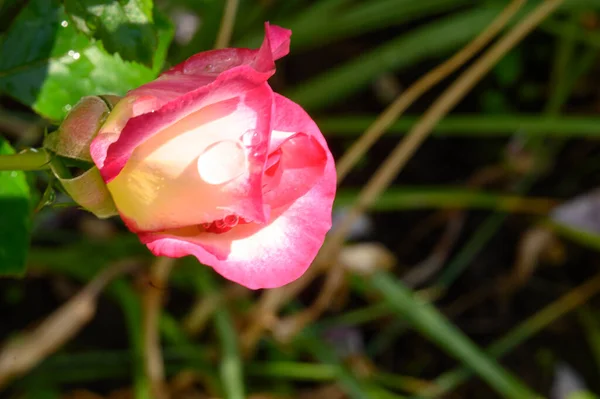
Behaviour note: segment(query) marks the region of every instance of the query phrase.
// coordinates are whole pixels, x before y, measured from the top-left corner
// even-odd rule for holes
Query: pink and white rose
[[[166,72],[154,81],[129,92],[115,107],[90,146],[91,155],[102,176],[125,223],[155,255],[177,257],[191,255],[229,279],[252,289],[279,287],[300,277],[314,259],[331,225],[331,213],[336,184],[334,161],[323,136],[312,119],[299,105],[272,91],[267,81],[275,72],[274,61],[289,53],[291,31],[267,24],[263,45],[257,50],[238,48],[208,51],[197,54]]]

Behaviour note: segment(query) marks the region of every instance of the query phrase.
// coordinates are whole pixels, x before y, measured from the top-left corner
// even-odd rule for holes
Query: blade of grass
[[[348,370],[344,366],[331,346],[326,344],[323,339],[315,335],[312,331],[305,330],[296,337],[294,342],[299,346],[305,349],[320,361],[334,368],[337,380],[344,390],[351,398],[358,399],[382,398],[399,399],[403,397],[386,391],[374,384],[359,380]]]
[[[589,345],[591,353],[596,363],[596,370],[600,370],[600,320],[597,313],[590,306],[582,306],[577,313],[578,319]]]
[[[284,94],[308,109],[315,110],[334,103],[346,97],[369,83],[375,76],[384,72],[400,69],[433,56],[437,56],[451,52],[474,37],[488,25],[502,9],[494,7],[486,7],[467,11],[437,20],[423,27],[415,29],[372,50],[367,52],[343,65],[329,70],[301,84]]]
[[[225,7],[223,15],[214,48],[219,49],[227,47],[230,41],[233,31],[235,22],[236,14],[239,4],[239,0],[226,0]]]
[[[97,382],[105,380],[132,378],[132,366],[136,360],[130,350],[103,350],[101,351],[93,351],[57,354],[48,358],[37,368],[31,373],[15,384],[17,388],[34,385],[51,386],[65,384]],[[165,349],[164,356],[167,367],[167,374],[172,375],[183,370],[192,368],[197,372],[201,372],[204,376],[213,377],[214,370],[208,359],[206,348],[202,348],[196,343],[191,345]]]
[[[358,36],[374,30],[380,30],[393,25],[399,25],[425,17],[450,11],[469,4],[473,4],[473,0],[430,0],[426,2],[416,2],[412,0],[379,0],[360,3],[346,11],[335,11],[329,13],[329,18],[322,18],[318,20],[304,20],[302,24],[295,24],[293,51],[304,50],[324,45],[334,41]]]
[[[372,79],[382,73],[401,69],[427,59],[451,52],[481,32],[501,10],[507,2],[499,2],[480,8],[472,9],[443,18],[437,19],[431,23],[392,40],[338,67],[333,68],[299,85],[285,94],[306,108],[312,110],[320,110],[341,100],[367,86]],[[561,9],[572,10],[600,7],[599,0],[570,0],[561,5]],[[531,1],[522,9],[522,15],[546,1]]]
[[[153,399],[151,383],[147,376],[144,361],[145,355],[142,326],[142,305],[139,297],[125,281],[115,281],[113,285],[112,295],[119,304],[124,314],[131,347],[131,351],[133,359],[134,399]]]
[[[483,76],[512,48],[529,33],[546,17],[550,14],[561,4],[563,0],[548,0],[529,14],[510,31],[500,39],[462,74],[452,84],[431,106],[407,136],[394,149],[377,170],[367,184],[362,190],[358,198],[337,230],[333,232],[323,251],[324,258],[331,258],[331,253],[335,253],[343,242],[346,233],[352,226],[357,217],[386,189],[427,137],[438,121],[461,100]]]
[[[507,215],[503,213],[498,213],[488,217],[477,229],[473,234],[471,238],[454,257],[452,260],[444,269],[437,280],[437,284],[446,288],[451,286],[454,282],[466,269],[496,233],[505,220]]]
[[[521,197],[514,195],[504,195],[468,189],[454,188],[412,188],[404,187],[387,189],[376,201],[370,209],[374,211],[389,211],[413,209],[436,208],[467,209],[474,208],[504,210],[510,212],[520,212],[534,214],[547,214],[558,202],[550,199]],[[335,206],[342,207],[351,204],[356,200],[358,190],[342,189],[336,195]]]
[[[373,30],[380,30],[389,26],[398,25],[425,17],[437,14],[439,15],[466,5],[472,5],[477,3],[471,0],[429,0],[425,2],[420,2],[412,0],[382,0],[366,2],[358,5],[333,20],[321,30],[314,31],[307,39],[308,43],[318,43],[322,45],[341,38],[355,37]]]
[[[439,277],[439,284],[443,287],[449,287],[462,274],[477,255],[492,238],[506,219],[507,215],[503,213],[495,213],[487,218],[476,231],[466,245],[451,261]],[[552,92],[545,106],[544,114],[552,118],[557,116],[568,97],[575,81],[570,78],[570,66],[574,51],[575,43],[569,36],[557,38],[556,49],[552,70]],[[562,142],[546,143],[540,135],[530,139],[527,144],[535,155],[536,160],[547,159],[557,153]],[[534,169],[517,183],[516,192],[521,193],[526,192],[538,177],[538,171]]]
[[[390,105],[380,115],[365,131],[363,135],[346,151],[336,164],[339,185],[357,162],[369,149],[387,130],[393,123],[411,104],[428,90],[456,70],[481,50],[502,30],[515,14],[524,4],[524,0],[513,0],[494,20],[485,30],[449,59],[426,74],[404,92]]]
[[[398,25],[436,14],[441,14],[469,4],[474,4],[474,0],[429,0],[425,2],[416,2],[412,0],[373,0],[366,2],[352,2],[348,0],[326,0],[317,2],[291,17],[279,19],[275,18],[272,22],[293,30],[292,50],[295,54],[313,48],[322,46],[333,41],[355,37],[376,30],[380,30],[389,26]],[[239,39],[236,44],[242,47],[255,47],[259,45],[264,34],[260,30]]]
[[[357,217],[376,200],[379,195],[384,191],[424,140],[435,125],[475,84],[497,61],[530,32],[547,16],[561,4],[561,0],[548,0],[542,4],[528,15],[508,33],[500,39],[453,83],[428,110],[411,132],[392,152],[381,165],[366,185],[341,223],[332,233],[320,251],[314,265],[298,280],[282,289],[273,290],[263,297],[258,305],[259,311],[264,315],[271,315],[278,309],[282,301],[294,295],[316,277],[324,265],[328,265],[330,260],[335,258],[337,252],[343,243],[346,235],[353,225]],[[264,327],[262,320],[258,320],[246,330],[243,338],[244,348],[247,352],[254,348]],[[328,274],[327,279],[333,279],[337,274],[335,268],[340,265],[333,265]]]
[[[243,374],[243,364],[239,349],[237,333],[233,326],[233,322],[229,313],[225,307],[219,307],[214,314],[215,327],[221,344],[221,358],[219,371],[222,382],[222,386],[226,399],[245,399],[245,390]],[[205,296],[213,292],[216,288],[216,284],[209,268],[202,268],[196,279],[196,284]]]
[[[17,383],[17,387],[23,387],[34,385],[54,386],[61,384],[85,383],[127,378],[131,376],[132,355],[129,351],[118,350],[116,351],[93,351],[80,353],[58,354],[48,358],[30,374]],[[339,373],[339,364],[310,363],[293,361],[266,361],[248,363],[248,375],[257,378],[313,382],[331,382],[337,380]],[[205,353],[198,351],[198,344],[173,348],[166,348],[164,352],[168,375],[173,375],[180,371],[192,368],[208,374],[212,370]],[[421,391],[428,383],[424,380],[402,375],[394,375],[375,371],[367,380],[371,382],[377,382],[383,386],[395,389],[401,389],[410,388],[411,392]]]
[[[222,356],[220,368],[220,372],[224,387],[227,399],[245,399],[243,376],[243,366],[237,342],[237,335],[233,327],[233,323],[229,314],[226,310],[220,309],[215,314],[215,324],[221,341],[222,349]]]
[[[393,311],[388,303],[382,302],[367,306],[354,310],[349,311],[337,316],[321,320],[315,328],[319,330],[338,325],[349,326],[353,326],[368,323],[381,318],[391,315]]]
[[[380,270],[370,277],[370,281],[372,288],[379,292],[388,303],[419,332],[433,341],[448,353],[455,357],[476,373],[501,395],[507,398],[534,398],[539,397],[486,355],[459,330],[451,323],[432,305],[414,297],[412,291],[406,288],[391,275]]]
[[[579,24],[574,24],[571,22],[566,22],[555,19],[550,19],[541,25],[541,29],[547,32],[558,36],[571,38],[571,40],[581,42],[592,47],[600,48],[600,34],[595,31],[585,29]]]
[[[450,85],[450,86],[429,108],[407,136],[399,143],[382,163],[369,181],[361,191],[358,197],[338,227],[331,234],[318,255],[319,259],[333,259],[343,244],[346,235],[353,225],[358,216],[368,208],[391,183],[424,141],[437,122],[460,101],[487,72],[509,51],[560,5],[563,0],[549,0],[542,3],[493,45]],[[333,265],[328,272],[328,279],[334,276],[335,268],[339,265]]]
[[[561,317],[585,303],[600,292],[600,273],[590,280],[575,288],[538,312],[520,324],[503,337],[490,346],[487,351],[489,355],[497,358],[502,356],[536,334]],[[421,392],[419,398],[436,398],[444,395],[452,390],[465,381],[471,376],[471,372],[467,369],[461,368],[443,374],[432,382],[435,388],[431,389],[427,389]]]
[[[433,136],[444,137],[466,137],[483,138],[504,137],[516,133],[522,137],[540,137],[595,138],[600,137],[600,118],[593,116],[580,116],[504,114],[506,115],[450,115],[441,120],[435,128]],[[318,119],[318,124],[327,137],[344,137],[353,138],[363,133],[375,120],[374,116],[353,116],[330,117]],[[420,118],[416,116],[405,116],[396,121],[388,128],[387,133],[390,137],[396,137],[409,131]],[[595,57],[595,52],[587,53],[587,57]]]
[[[489,216],[476,231],[461,251],[452,259],[439,278],[439,282],[442,287],[448,287],[464,272],[475,257],[496,233],[507,217],[506,213],[496,213]],[[575,82],[570,76],[570,68],[575,42],[569,37],[560,37],[557,41],[552,71],[552,93],[545,106],[544,114],[550,117],[556,117],[568,97]],[[536,160],[547,159],[552,159],[559,149],[562,141],[546,143],[541,136],[532,138],[527,144],[534,154]],[[534,169],[517,183],[516,193],[525,193],[538,177],[538,171]]]

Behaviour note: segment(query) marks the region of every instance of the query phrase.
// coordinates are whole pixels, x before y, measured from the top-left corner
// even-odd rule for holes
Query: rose
[[[324,138],[316,125],[300,106],[272,91],[266,80],[275,72],[274,60],[287,55],[291,31],[266,24],[266,35],[259,50],[237,48],[209,51],[197,54],[166,72],[154,81],[129,92],[115,107],[90,145],[91,156],[108,188],[124,222],[155,255],[173,257],[191,255],[229,279],[252,289],[283,286],[301,276],[313,260],[330,228],[336,177],[333,159]]]

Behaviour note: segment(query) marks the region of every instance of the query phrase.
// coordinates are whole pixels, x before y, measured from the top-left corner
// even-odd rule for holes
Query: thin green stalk
[[[383,73],[397,71],[427,59],[442,56],[453,51],[481,32],[500,11],[506,2],[498,2],[490,5],[485,4],[480,8],[471,8],[436,19],[428,24],[420,26],[372,50],[341,65],[328,70],[287,91],[286,95],[307,109],[318,110],[331,106],[364,88],[377,76]],[[560,5],[561,10],[570,10],[596,6],[598,1],[582,0],[569,0]],[[523,9],[519,15],[524,15],[540,4],[548,0],[542,1],[530,1]],[[318,32],[319,28],[312,31]]]
[[[113,289],[112,293],[119,303],[124,313],[131,346],[131,351],[133,359],[134,399],[152,399],[152,388],[149,380],[146,374],[144,360],[145,357],[142,328],[142,312],[140,299],[127,284],[125,281],[120,280],[113,283]]]
[[[413,30],[390,41],[338,67],[330,69],[319,75],[289,90],[286,95],[306,108],[313,110],[330,105],[341,99],[345,98],[371,82],[373,77],[382,73],[400,69],[416,63],[434,55],[444,54],[450,52],[459,47],[481,32],[497,15],[501,9],[496,7],[483,7],[451,15],[444,18],[437,19],[429,24]],[[422,45],[428,43],[427,47]]]
[[[221,308],[215,312],[215,324],[221,341],[222,349],[222,357],[220,367],[220,372],[226,397],[229,399],[245,399],[243,376],[243,366],[239,350],[236,333],[233,327],[233,323],[229,314],[225,309]]]
[[[390,26],[400,26],[408,22],[447,12],[472,4],[472,0],[429,0],[425,2],[416,2],[412,0],[372,0],[356,4],[352,7],[345,6],[347,10],[333,10],[324,16],[329,17],[305,22],[303,29],[294,30],[293,50],[300,49],[304,50],[323,45],[342,39],[359,36],[374,30],[380,30]]]
[[[444,188],[409,188],[405,187],[400,189],[394,188],[389,189],[378,198],[371,208],[375,211],[391,211],[411,209],[443,208],[462,209],[474,208],[500,210],[504,211],[545,215],[558,203],[554,200],[542,198],[530,198],[513,195],[503,195],[475,190],[448,187]],[[336,195],[335,206],[342,206],[351,205],[355,201],[358,194],[357,190],[342,189]]]
[[[366,348],[366,352],[368,356],[373,357],[380,355],[390,348],[393,343],[397,341],[399,337],[409,329],[406,321],[397,319],[393,321],[378,333],[368,344]]]
[[[556,44],[556,51],[552,71],[552,93],[545,106],[544,115],[550,119],[557,118],[561,108],[568,98],[575,82],[569,74],[574,52],[574,41],[568,37],[559,37]],[[439,281],[445,287],[450,286],[468,266],[476,256],[491,239],[502,225],[507,216],[505,213],[494,213],[488,217],[473,235],[471,239],[459,253],[452,260],[440,277]],[[535,155],[538,162],[543,164],[543,160],[552,160],[564,141],[560,140],[553,142],[549,142],[539,135],[531,139],[527,144]],[[535,169],[517,183],[516,193],[525,193],[538,177],[539,171]],[[554,126],[548,126],[549,131],[554,131]]]
[[[227,309],[223,307],[219,307],[214,314],[215,327],[221,343],[221,351],[220,374],[223,390],[227,399],[245,399],[245,394],[243,368],[243,364],[238,343],[237,333],[234,328],[232,319]],[[204,268],[199,272],[195,282],[198,288],[203,294],[207,294],[215,290],[216,284],[211,274]]]
[[[596,363],[596,370],[600,370],[600,320],[596,311],[588,305],[581,307],[577,312],[578,319],[584,333],[588,342],[588,346],[590,347],[590,351]]]
[[[132,378],[132,365],[137,361],[131,350],[103,350],[95,351],[56,354],[44,360],[44,362],[29,374],[14,384],[18,387],[23,387],[34,385],[53,386],[67,384],[97,382],[105,380],[123,379]],[[175,348],[169,347],[165,348],[164,355],[168,375],[173,375],[184,370],[192,368],[203,375],[212,386],[212,382],[214,370],[204,348],[196,344],[185,346],[179,345]]]
[[[600,292],[600,275],[596,275],[594,278],[577,287],[541,310],[520,324],[503,337],[494,343],[488,348],[487,353],[494,358],[499,358],[539,332],[552,323],[583,304]],[[440,397],[452,390],[465,381],[472,375],[471,371],[464,368],[460,368],[444,373],[431,383],[436,388],[430,389],[426,389],[421,392],[419,398],[435,398]]]
[[[388,303],[382,302],[347,312],[338,316],[323,320],[318,323],[319,328],[325,328],[329,326],[340,325],[356,325],[365,324],[386,316],[392,315],[393,311]]]
[[[399,399],[403,397],[391,393],[378,386],[378,385],[357,379],[343,364],[331,346],[326,344],[321,337],[316,336],[312,331],[306,329],[296,337],[295,343],[309,351],[315,357],[321,362],[333,368],[338,382],[351,399],[368,399],[372,398],[393,399]]]
[[[374,274],[370,280],[373,288],[380,292],[388,303],[419,332],[433,341],[448,353],[455,357],[475,372],[503,397],[519,399],[526,398],[535,398],[539,396],[533,392],[486,355],[459,330],[451,323],[432,305],[416,298],[413,293],[394,277],[386,272],[381,271]]]
[[[540,29],[549,33],[559,36],[568,38],[574,41],[581,42],[596,49],[600,48],[600,34],[595,31],[584,29],[582,25],[577,25],[573,26],[573,21],[565,22],[555,18],[545,21],[540,27]]]
[[[16,154],[4,155],[0,155],[0,170],[12,170],[31,171],[48,169],[50,166],[50,158],[48,153],[44,149],[36,150],[31,149],[27,151]]]
[[[495,213],[487,218],[472,235],[472,239],[463,247],[447,266],[440,275],[438,280],[438,284],[444,287],[449,287],[466,269],[496,233],[505,220],[507,215],[503,213]]]
[[[577,137],[592,138],[600,137],[600,118],[593,116],[554,116],[515,114],[507,114],[503,115],[449,115],[439,122],[432,136],[445,137],[479,137],[483,138],[504,137],[517,133],[520,137],[558,137],[573,138]],[[363,133],[365,129],[373,123],[375,116],[363,115],[364,116],[349,115],[323,118],[317,120],[318,124],[327,137],[343,137],[354,138]],[[409,131],[418,120],[419,116],[407,116],[401,118],[388,129],[389,137],[396,137]],[[585,58],[595,57],[596,51],[585,54]]]
[[[239,4],[239,0],[226,0],[225,4],[225,8],[223,16],[215,44],[214,48],[219,49],[227,47],[230,41],[233,31],[235,23],[236,15]]]
[[[277,361],[275,362],[261,362],[253,363],[248,371],[249,374],[256,377],[281,378],[296,380],[313,381],[331,381],[336,379],[338,373],[336,367],[329,364],[319,364],[309,363],[289,362]]]

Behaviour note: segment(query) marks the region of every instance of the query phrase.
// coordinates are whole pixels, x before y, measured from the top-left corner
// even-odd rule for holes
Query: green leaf
[[[0,90],[32,108],[41,115],[55,121],[61,120],[72,106],[83,96],[107,94],[123,95],[129,90],[139,86],[155,78],[162,66],[168,45],[172,38],[173,32],[171,25],[162,19],[157,26],[159,30],[159,44],[154,56],[154,64],[151,68],[132,62],[123,61],[118,54],[108,54],[100,42],[91,40],[77,31],[69,21],[60,2],[56,0],[32,0],[17,17],[0,46]]]
[[[153,5],[151,0],[126,0],[122,1],[112,0],[65,0],[65,8],[70,20],[78,30],[91,38],[102,40],[105,48],[111,53],[119,53],[122,58],[132,61],[140,61],[148,66],[152,65],[153,55],[158,45],[157,32],[153,24]]]
[[[30,192],[24,172],[18,171],[0,171],[0,275],[22,275],[25,270],[25,264],[29,243],[29,236],[31,224],[30,211]],[[0,154],[13,154],[14,150],[5,140],[0,138]]]
[[[20,8],[22,8],[26,3],[22,0],[0,0],[0,32],[4,32],[10,24],[15,14],[19,12]]]

